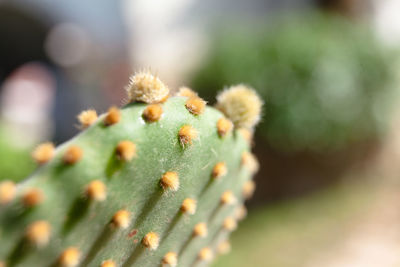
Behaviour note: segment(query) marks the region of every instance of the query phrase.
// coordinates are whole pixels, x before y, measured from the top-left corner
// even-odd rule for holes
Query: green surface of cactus
[[[243,155],[250,150],[249,142],[237,128],[222,136],[218,133],[217,122],[225,115],[211,107],[206,107],[200,115],[192,114],[185,105],[189,97],[175,96],[162,103],[162,115],[158,121],[151,122],[144,119],[143,114],[147,103],[130,103],[120,110],[120,121],[109,126],[104,123],[106,114],[101,115],[93,124],[69,141],[57,147],[51,160],[41,166],[27,179],[16,187],[15,197],[8,203],[0,206],[0,261],[9,266],[175,266],[173,259],[170,263],[164,257],[169,251],[177,254],[178,266],[207,265],[209,256],[205,251],[199,255],[201,249],[207,247],[216,254],[218,244],[228,238],[229,233],[235,226],[226,222],[226,217],[236,218],[237,209],[243,204],[244,198],[242,190],[245,183],[251,179],[254,169],[244,161]],[[117,153],[116,146],[124,139],[135,144],[134,158],[125,158]],[[24,204],[24,194],[34,188],[42,192],[42,200],[31,208]],[[78,161],[67,163],[64,157],[66,152],[72,146],[78,146],[83,152]],[[175,182],[174,187],[162,186],[160,180],[166,172],[175,172],[179,179],[179,187]],[[113,217],[119,209],[129,211],[128,224],[120,227],[113,222]],[[180,129],[186,125],[191,126],[195,134],[186,145],[179,136]],[[189,197],[198,203],[194,214],[182,211],[182,202]],[[207,236],[197,236],[193,233],[195,225],[202,222],[206,223],[208,230]],[[33,233],[29,233],[29,226],[38,221],[46,221],[51,229],[38,229]],[[106,186],[104,190],[94,188],[91,196],[88,185],[95,180]],[[236,201],[220,201],[225,191],[232,191]],[[160,241],[146,244],[145,236],[152,231]],[[225,163],[228,172],[215,173],[216,163]],[[75,253],[65,253],[66,248],[75,247]]]

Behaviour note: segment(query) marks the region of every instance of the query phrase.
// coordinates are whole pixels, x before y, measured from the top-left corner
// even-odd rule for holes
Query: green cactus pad
[[[118,266],[160,266],[167,252],[177,253],[178,266],[189,266],[208,263],[198,255],[201,248],[208,247],[215,253],[218,243],[227,239],[231,229],[223,228],[223,222],[226,217],[235,215],[235,211],[243,202],[242,187],[251,178],[254,171],[243,162],[242,153],[250,151],[249,142],[235,129],[222,137],[218,134],[217,121],[225,115],[208,106],[201,115],[194,115],[184,106],[188,98],[176,96],[161,104],[163,112],[159,120],[150,123],[143,118],[143,112],[147,105],[142,103],[131,103],[120,110],[120,120],[111,126],[105,123],[105,115],[101,115],[93,124],[69,141],[57,147],[51,160],[41,166],[27,179],[17,186],[15,196],[11,202],[0,206],[0,260],[8,266],[101,266],[105,260],[111,260]],[[50,235],[48,241],[40,229],[33,233],[35,242],[30,241],[27,235],[28,227],[35,221],[46,221],[50,226]],[[23,194],[34,187],[44,194],[39,204],[28,207],[23,204]],[[161,185],[160,180],[166,172],[175,172],[179,179],[179,187],[176,191]],[[134,143],[133,158],[128,159],[118,155],[116,147],[123,140]],[[189,144],[183,144],[179,138],[179,131],[183,125],[190,125],[196,134]],[[118,210],[128,210],[129,227],[120,227],[111,221]],[[81,158],[77,156],[77,161],[67,164],[63,158],[65,153],[72,145],[81,148]],[[197,201],[195,214],[184,213],[180,208],[186,197]],[[199,221],[207,224],[208,234],[204,237],[192,235],[194,227]],[[158,244],[146,245],[143,239],[148,232],[155,232],[159,240]],[[217,178],[213,174],[215,164],[224,162],[228,172]],[[221,203],[221,195],[228,190],[233,191],[236,202]],[[93,181],[100,181],[105,189],[93,187],[93,192],[86,188]],[[79,253],[61,256],[68,247],[75,247]]]

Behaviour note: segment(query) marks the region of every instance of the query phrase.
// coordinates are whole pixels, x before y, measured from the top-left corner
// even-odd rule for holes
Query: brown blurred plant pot
[[[376,139],[352,144],[344,149],[328,153],[319,153],[311,151],[304,151],[293,153],[284,152],[277,150],[260,138],[256,138],[256,144],[254,151],[260,163],[260,170],[255,178],[257,186],[254,196],[249,202],[250,205],[256,205],[287,198],[294,197],[311,192],[340,181],[347,171],[366,167],[373,159],[380,147],[380,142]]]

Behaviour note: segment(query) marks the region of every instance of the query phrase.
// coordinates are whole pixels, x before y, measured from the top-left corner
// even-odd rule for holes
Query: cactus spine
[[[218,251],[227,251],[227,241],[229,233],[236,228],[244,199],[249,196],[255,185],[248,185],[258,165],[251,153],[248,140],[240,133],[243,129],[234,128],[230,120],[232,109],[226,115],[209,106],[192,91],[186,87],[173,97],[168,97],[168,88],[157,78],[148,73],[139,73],[131,78],[131,83],[127,88],[130,103],[120,109],[113,107],[105,114],[98,116],[94,110],[85,111],[78,116],[84,130],[71,140],[55,148],[51,143],[40,145],[32,154],[40,166],[28,179],[17,185],[7,181],[0,184],[0,263],[10,266],[186,266],[208,263]],[[242,107],[239,115],[247,120],[241,124],[235,116],[235,125],[245,125],[251,131],[257,118],[249,119]],[[218,104],[225,111],[230,104],[223,102]],[[253,92],[247,89],[246,93],[254,97]],[[236,99],[235,105],[240,107],[240,100]]]

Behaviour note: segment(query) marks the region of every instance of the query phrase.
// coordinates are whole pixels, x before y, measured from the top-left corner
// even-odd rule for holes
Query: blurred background
[[[256,178],[257,190],[248,204],[248,217],[232,236],[232,252],[216,259],[214,266],[333,267],[365,267],[400,266],[400,8],[400,2],[396,0],[201,0],[132,0],[104,1],[0,0],[0,179],[21,180],[35,169],[29,153],[35,145],[47,139],[59,144],[78,132],[76,116],[82,109],[94,108],[101,114],[111,105],[121,105],[129,75],[136,70],[149,69],[174,89],[182,85],[190,86],[212,104],[218,91],[231,84],[244,83],[255,88],[266,102],[263,119],[255,135],[254,149],[262,167]]]

